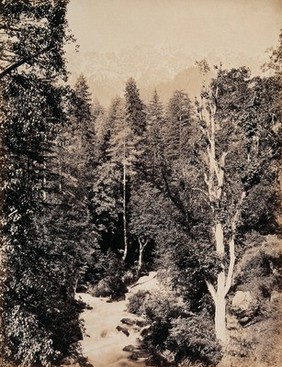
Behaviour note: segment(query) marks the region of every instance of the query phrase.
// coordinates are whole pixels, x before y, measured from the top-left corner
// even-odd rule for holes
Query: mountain
[[[73,85],[80,74],[84,74],[87,79],[92,95],[93,99],[98,99],[103,106],[107,107],[115,96],[122,96],[124,90],[125,84],[129,77],[133,77],[136,81],[142,97],[146,101],[150,100],[154,89],[157,89],[163,101],[165,103],[176,89],[183,89],[187,91],[191,98],[198,94],[204,81],[204,78],[200,71],[195,65],[195,61],[205,58],[194,53],[186,54],[180,50],[164,48],[158,48],[148,45],[139,45],[131,49],[124,49],[118,52],[105,53],[95,52],[84,52],[80,53],[72,52],[67,52],[68,68],[70,72],[70,81]],[[243,64],[253,67],[259,63],[254,59],[248,59],[242,55],[237,55],[227,54],[222,56],[225,67],[236,66]],[[207,55],[210,65],[219,64],[220,59],[212,55]],[[212,74],[205,77],[207,83]]]
[[[68,64],[68,68],[70,71],[70,80],[73,85],[80,74],[84,74],[87,79],[93,98],[97,98],[103,105],[107,106],[116,95],[122,95],[124,90],[125,84],[129,77],[133,77],[137,82],[140,91],[144,89],[145,96],[157,86],[168,83],[173,80],[180,72],[184,70],[196,60],[196,55],[190,55],[189,57],[180,51],[160,48],[145,45],[141,45],[131,49],[127,49],[123,50],[118,53],[102,53],[96,52],[76,53],[72,52],[67,54]]]

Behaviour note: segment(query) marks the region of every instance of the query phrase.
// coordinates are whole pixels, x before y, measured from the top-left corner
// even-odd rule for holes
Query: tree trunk
[[[225,336],[225,327],[226,329],[225,322],[226,317],[225,300],[225,269],[222,263],[222,269],[219,273],[217,277],[217,288],[215,300],[215,330],[217,339],[219,340],[221,344],[225,344],[226,339]],[[224,237],[223,226],[221,222],[217,222],[215,226],[215,231],[216,251],[218,256],[223,259],[225,254],[224,241]]]
[[[124,246],[123,261],[125,261],[127,257],[128,251],[127,232],[126,212],[126,163],[125,158],[126,160],[125,153],[125,138],[124,141],[124,148],[123,155],[124,153],[123,162],[123,221],[124,239]]]
[[[216,288],[211,284],[207,282],[207,285],[213,299],[215,308],[215,316],[214,320],[216,337],[223,347],[226,343],[226,278],[223,260],[225,256],[224,233],[223,223],[215,216],[214,235],[217,256],[222,260],[221,267],[217,276]],[[216,110],[216,105],[215,108],[214,113],[210,121],[209,131],[207,135],[210,144],[207,151],[207,155],[209,164],[209,176],[204,177],[208,188],[209,200],[215,214],[215,209],[221,199],[222,193],[222,189],[224,182],[224,170],[225,158],[227,153],[223,153],[220,160],[216,156],[215,123],[214,117]]]
[[[139,247],[139,251],[138,266],[138,272],[139,274],[141,270],[143,265],[143,257],[144,251],[148,243],[148,239],[143,243],[142,244],[142,239],[138,238]]]
[[[223,276],[222,277],[218,276],[218,284],[217,295],[215,303],[215,331],[216,337],[220,344],[224,346],[226,343],[226,303],[224,287],[224,274],[222,274]]]
[[[230,222],[232,231],[231,238],[228,239],[229,262],[227,274],[225,270],[224,263],[227,256],[227,249],[226,238],[224,238],[224,228],[222,220],[217,213],[217,209],[220,208],[225,177],[225,158],[229,152],[223,152],[220,158],[216,154],[216,123],[215,119],[216,113],[216,102],[215,104],[210,117],[207,121],[209,122],[205,133],[209,143],[207,150],[207,160],[209,172],[204,175],[204,179],[208,190],[208,200],[213,212],[214,220],[214,225],[213,232],[215,241],[216,253],[221,261],[221,269],[218,271],[216,284],[214,285],[207,281],[206,282],[208,289],[213,299],[215,308],[215,329],[216,337],[222,346],[225,346],[227,341],[226,332],[226,296],[231,286],[236,256],[235,255],[235,235],[243,201],[247,193],[242,192],[241,197],[237,205],[237,209],[233,217]],[[217,99],[218,90],[217,88],[214,98]]]

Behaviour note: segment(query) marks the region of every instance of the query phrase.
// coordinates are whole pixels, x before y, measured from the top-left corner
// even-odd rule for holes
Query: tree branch
[[[50,45],[41,50],[35,54],[18,61],[12,64],[0,73],[0,79],[1,79],[7,75],[12,71],[18,68],[24,64],[32,60],[43,53],[49,51],[53,47]]]
[[[205,280],[205,282],[210,293],[213,299],[213,300],[215,304],[217,300],[217,296],[216,291],[214,287],[209,281]]]
[[[232,235],[231,239],[229,243],[229,265],[228,272],[225,285],[225,297],[229,291],[231,286],[233,273],[235,264],[235,234],[237,227],[238,222],[240,213],[241,211],[241,206],[246,195],[246,191],[243,191],[238,205],[238,208],[235,213],[232,219],[231,224],[232,231]]]
[[[235,242],[234,235],[233,235],[230,242],[229,243],[229,263],[228,272],[224,289],[224,291],[225,297],[229,291],[231,286],[233,273],[234,269],[235,261]]]

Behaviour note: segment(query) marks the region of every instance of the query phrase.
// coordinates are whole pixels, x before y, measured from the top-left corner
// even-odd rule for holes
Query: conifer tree
[[[145,153],[143,158],[146,171],[146,173],[150,176],[149,180],[155,181],[160,173],[160,167],[163,163],[163,159],[164,143],[162,134],[165,126],[165,119],[163,106],[156,91],[155,91],[152,97],[152,99],[149,103],[147,109],[147,129],[145,134],[146,138],[146,146]]]
[[[187,144],[189,137],[189,128],[192,122],[193,116],[193,109],[192,104],[187,94],[183,91],[175,91],[173,95],[169,101],[167,109],[167,126],[165,134],[166,134],[166,143],[167,141],[166,155],[171,158],[181,160],[185,158],[185,148]]]
[[[126,260],[128,253],[128,212],[127,205],[129,198],[129,190],[130,178],[136,174],[135,165],[141,152],[138,149],[139,138],[135,136],[127,120],[124,106],[121,100],[118,107],[116,110],[114,126],[110,141],[110,147],[108,153],[112,163],[121,168],[122,172],[123,201],[123,223],[124,245],[123,260]]]
[[[126,118],[128,125],[132,130],[134,134],[140,137],[143,135],[146,129],[146,117],[145,106],[140,97],[139,91],[136,84],[135,79],[131,78],[126,82],[125,93],[125,98]]]

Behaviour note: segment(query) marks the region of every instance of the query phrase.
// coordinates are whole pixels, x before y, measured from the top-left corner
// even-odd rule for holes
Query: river
[[[123,348],[128,345],[137,346],[137,338],[140,337],[140,329],[135,326],[129,326],[121,324],[121,319],[126,318],[136,320],[138,317],[126,311],[126,306],[129,296],[141,289],[145,290],[150,289],[157,288],[158,284],[155,276],[156,272],[152,272],[147,276],[140,278],[137,283],[130,288],[125,300],[112,302],[108,302],[108,298],[100,298],[94,297],[88,294],[78,294],[77,296],[90,306],[89,309],[85,309],[81,315],[81,319],[84,319],[85,335],[81,344],[84,356],[96,367],[144,367],[147,365],[141,360],[135,361],[128,359],[131,353],[123,351]],[[129,335],[125,335],[125,333],[117,330],[117,326],[126,327],[128,331]]]

